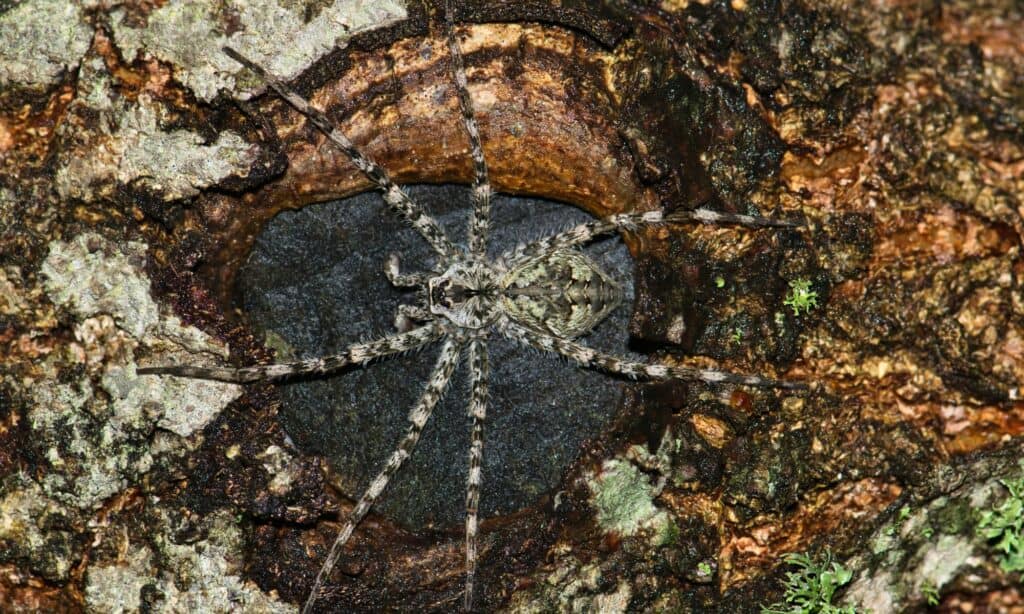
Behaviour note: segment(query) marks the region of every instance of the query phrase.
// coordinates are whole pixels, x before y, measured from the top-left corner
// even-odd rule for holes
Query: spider
[[[669,213],[659,210],[611,215],[514,247],[492,260],[487,255],[491,201],[494,196],[450,6],[446,2],[445,21],[451,68],[474,169],[466,246],[454,244],[431,216],[320,112],[281,80],[228,46],[222,51],[249,70],[321,130],[382,193],[384,201],[413,227],[438,255],[433,271],[402,273],[399,254],[390,255],[383,272],[394,287],[418,290],[419,304],[399,304],[395,318],[397,333],[367,342],[353,344],[340,354],[285,363],[234,368],[174,365],[139,368],[138,373],[218,380],[237,383],[279,381],[305,375],[324,375],[440,342],[441,349],[429,381],[408,415],[408,431],[352,509],[322,564],[301,612],[310,612],[351,535],[413,451],[423,429],[447,387],[464,353],[468,354],[470,397],[471,437],[465,511],[465,568],[464,609],[472,610],[477,557],[478,513],[485,423],[489,391],[488,338],[497,333],[529,347],[557,354],[583,366],[634,379],[669,379],[793,389],[802,384],[718,370],[633,362],[591,348],[578,341],[611,313],[623,298],[620,284],[578,248],[603,235],[655,225],[676,223],[735,224],[751,227],[793,227],[793,222],[756,216],[720,213],[704,208]]]

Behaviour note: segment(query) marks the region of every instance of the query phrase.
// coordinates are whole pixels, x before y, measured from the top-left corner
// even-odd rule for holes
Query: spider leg
[[[174,365],[143,367],[137,369],[138,375],[170,375],[237,383],[247,383],[259,381],[273,381],[304,374],[326,374],[350,365],[366,363],[378,358],[408,351],[440,339],[444,334],[444,328],[440,323],[432,322],[421,327],[402,333],[367,342],[354,344],[339,354],[293,362],[237,368],[229,367],[202,367],[187,365]]]
[[[490,222],[490,203],[493,191],[488,178],[488,169],[474,112],[472,101],[468,91],[468,85],[463,58],[456,37],[452,1],[446,0],[445,7],[448,45],[450,52],[452,73],[457,87],[458,97],[464,125],[470,141],[472,159],[474,164],[474,179],[472,193],[473,208],[468,229],[470,250],[472,255],[483,259],[486,255],[486,248]]]
[[[716,212],[708,209],[696,209],[691,211],[678,211],[667,214],[660,210],[637,213],[622,213],[580,224],[560,233],[518,246],[505,255],[506,261],[513,262],[537,255],[584,244],[599,236],[621,229],[634,230],[643,225],[656,224],[695,222],[707,224],[735,224],[752,227],[794,227],[800,225],[794,222],[764,217]]]
[[[437,222],[425,212],[421,205],[416,203],[393,181],[385,170],[364,154],[343,134],[330,121],[327,116],[291,89],[280,79],[245,57],[231,47],[223,47],[224,53],[247,68],[297,110],[308,118],[314,126],[324,133],[383,194],[384,200],[415,228],[439,255],[446,258],[454,257],[460,250],[453,245]]]
[[[395,328],[400,332],[406,332],[413,329],[416,321],[423,322],[433,320],[434,316],[426,309],[417,305],[405,304],[400,304],[397,308],[397,312],[394,321]]]
[[[397,288],[403,288],[426,287],[429,276],[424,273],[404,274],[400,273],[400,256],[396,253],[391,253],[389,257],[384,269],[385,275],[391,284]]]
[[[414,450],[424,426],[436,405],[444,393],[457,365],[462,347],[461,341],[449,338],[443,346],[432,375],[421,397],[407,416],[410,424],[406,434],[388,460],[384,467],[371,483],[349,515],[344,526],[336,538],[328,554],[317,575],[309,595],[302,609],[303,614],[310,612],[327,577],[340,556],[342,549],[351,536],[355,528],[365,516],[379,496],[383,493],[390,480]]]
[[[633,378],[658,379],[674,379],[712,383],[724,383],[786,389],[806,389],[806,384],[716,370],[658,364],[650,364],[628,361],[599,351],[577,342],[536,332],[513,322],[506,322],[501,329],[504,334],[514,340],[545,351],[557,353],[587,368],[592,368]]]
[[[466,580],[464,598],[464,610],[472,611],[477,556],[478,512],[480,495],[483,448],[483,431],[488,401],[488,382],[489,372],[488,353],[485,336],[481,336],[472,341],[469,351],[469,363],[471,394],[469,411],[472,417],[471,438],[471,446],[469,456],[469,473],[467,482],[466,513]]]

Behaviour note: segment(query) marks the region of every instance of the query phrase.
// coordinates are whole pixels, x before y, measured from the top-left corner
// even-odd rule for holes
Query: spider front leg
[[[461,341],[449,338],[443,346],[432,375],[421,397],[408,415],[410,425],[405,436],[391,455],[384,467],[371,483],[349,515],[343,528],[336,538],[328,554],[317,575],[309,595],[302,609],[302,614],[308,614],[315,603],[324,583],[340,556],[342,549],[350,538],[355,528],[366,515],[387,486],[390,480],[412,453],[420,437],[423,428],[446,389],[458,362],[462,345]]]
[[[386,171],[358,149],[341,131],[334,127],[325,114],[288,87],[282,80],[229,47],[223,47],[224,53],[247,68],[302,114],[306,116],[314,126],[324,133],[383,194],[384,200],[418,231],[440,256],[451,259],[462,251],[453,245],[436,221],[426,213],[422,206],[412,200],[390,177]]]
[[[490,224],[490,203],[493,192],[488,176],[488,169],[469,91],[463,58],[456,38],[452,2],[448,0],[445,5],[445,11],[448,43],[451,59],[452,74],[455,82],[464,126],[469,139],[474,169],[474,179],[472,193],[473,208],[468,229],[470,252],[473,256],[481,259],[485,257]]]
[[[701,369],[689,367],[633,362],[604,353],[573,341],[536,332],[513,322],[507,322],[502,328],[502,332],[511,339],[542,350],[559,354],[583,366],[629,377],[661,380],[672,379],[710,383],[723,383],[785,389],[806,389],[806,384],[711,369]]]
[[[413,329],[416,325],[416,321],[423,322],[433,320],[434,316],[426,308],[409,304],[400,304],[397,308],[397,312],[395,316],[394,323],[395,328],[400,332],[406,332]]]
[[[597,237],[619,230],[634,230],[644,225],[695,222],[707,224],[733,224],[751,227],[797,227],[798,223],[785,220],[749,215],[722,213],[706,209],[696,209],[691,211],[678,211],[669,213],[659,210],[646,212],[614,214],[601,219],[583,223],[557,234],[518,246],[504,256],[506,261],[514,263],[525,258],[585,244]]]
[[[424,273],[402,274],[400,271],[400,256],[396,253],[391,253],[384,268],[385,275],[391,284],[397,288],[425,288],[430,276]]]
[[[440,323],[432,322],[421,327],[377,340],[352,345],[340,354],[286,363],[237,368],[225,367],[202,367],[187,365],[174,365],[143,367],[137,369],[138,375],[170,375],[235,383],[249,383],[259,381],[274,381],[307,374],[326,374],[350,365],[366,363],[378,358],[408,351],[440,339],[444,334],[444,328]]]
[[[471,396],[469,410],[472,420],[466,503],[466,578],[464,598],[464,607],[467,612],[472,610],[477,559],[478,514],[480,493],[482,481],[482,466],[484,434],[483,430],[489,394],[488,388],[489,366],[486,338],[482,336],[473,340],[470,346],[469,360]]]

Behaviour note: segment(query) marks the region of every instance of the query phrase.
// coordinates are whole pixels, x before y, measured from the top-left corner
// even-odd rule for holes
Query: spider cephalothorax
[[[310,611],[349,538],[415,447],[425,424],[445,391],[465,349],[468,354],[471,430],[466,506],[466,571],[465,608],[471,610],[477,558],[478,505],[482,477],[483,431],[489,396],[488,338],[498,333],[519,343],[568,358],[583,366],[632,378],[689,380],[709,383],[794,388],[799,384],[716,370],[664,364],[634,362],[595,350],[575,340],[601,322],[622,300],[621,286],[578,248],[601,235],[657,224],[692,222],[716,224],[729,223],[756,227],[793,225],[787,222],[754,216],[725,214],[705,209],[668,213],[652,211],[611,215],[520,245],[493,259],[487,255],[492,189],[449,7],[447,25],[452,71],[475,170],[467,246],[455,245],[431,216],[389,177],[387,171],[368,158],[319,111],[274,76],[228,47],[225,53],[255,73],[329,138],[381,191],[385,202],[410,224],[437,254],[433,271],[408,274],[400,272],[399,257],[394,254],[385,266],[385,274],[396,287],[420,289],[421,304],[400,306],[395,320],[399,333],[368,342],[353,344],[339,354],[289,363],[233,368],[212,368],[183,365],[139,368],[139,374],[161,374],[238,382],[275,381],[302,374],[325,374],[443,341],[436,365],[419,401],[410,409],[408,432],[354,506],[322,565],[302,611]]]
[[[458,261],[447,269],[442,275],[429,278],[427,295],[430,312],[444,317],[457,327],[475,330],[492,323],[498,314],[495,307],[498,296],[498,278],[500,273],[483,262],[469,261]]]

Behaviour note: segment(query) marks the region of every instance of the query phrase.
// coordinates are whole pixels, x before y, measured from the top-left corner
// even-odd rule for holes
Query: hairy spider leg
[[[471,342],[469,354],[470,386],[470,399],[469,412],[472,420],[466,500],[465,534],[466,578],[464,590],[464,610],[472,611],[477,564],[478,520],[484,438],[484,428],[488,398],[489,365],[486,333],[482,333]],[[468,231],[470,255],[481,260],[485,260],[490,226],[490,203],[494,193],[489,181],[487,164],[482,145],[460,47],[456,37],[452,0],[445,0],[445,15],[451,68],[457,91],[464,127],[469,138],[474,170],[472,197],[473,207],[470,216]]]
[[[418,290],[419,304],[399,304],[394,319],[394,327],[400,332],[405,332],[414,329],[417,322],[426,322],[434,319],[434,315],[426,308],[426,298],[427,288],[430,276],[425,273],[401,274],[400,269],[400,256],[393,252],[389,257],[384,269],[385,276],[394,287],[402,289],[414,288]]]
[[[482,483],[482,467],[484,436],[484,426],[489,396],[488,384],[489,372],[488,350],[485,333],[471,341],[469,353],[470,393],[469,413],[472,419],[466,501],[465,537],[466,577],[464,595],[464,608],[467,612],[472,610],[477,563],[478,521],[480,490]]]
[[[309,595],[302,609],[303,614],[311,612],[324,583],[339,558],[343,548],[351,536],[355,528],[366,515],[387,486],[390,480],[412,453],[420,437],[423,428],[445,391],[457,365],[463,344],[461,340],[454,339],[449,337],[443,345],[432,375],[422,395],[408,415],[409,427],[406,434],[392,454],[381,471],[370,484],[346,519],[345,525],[337,536],[328,554],[317,575]]]
[[[395,210],[416,229],[438,254],[445,258],[452,258],[462,252],[448,238],[437,222],[425,212],[422,206],[412,200],[405,191],[392,180],[386,171],[358,149],[341,131],[334,127],[326,115],[288,87],[283,81],[229,47],[223,47],[224,53],[247,68],[302,114],[306,116],[316,128],[323,132],[382,193],[385,202]]]
[[[387,279],[395,288],[419,288],[425,291],[430,276],[425,273],[420,273],[404,274],[400,272],[400,256],[396,253],[391,253],[386,263],[384,271]]]
[[[580,343],[534,331],[511,321],[505,321],[501,327],[501,332],[513,340],[544,351],[557,353],[577,363],[581,366],[626,376],[634,379],[639,378],[660,380],[665,379],[672,379],[787,389],[806,389],[806,384],[711,369],[701,369],[683,366],[673,366],[662,364],[650,364],[628,361],[594,349]]]
[[[451,0],[445,2],[445,15],[451,68],[457,91],[464,126],[469,138],[474,169],[474,179],[472,189],[472,199],[473,205],[468,230],[470,254],[480,259],[485,259],[490,222],[490,203],[493,192],[488,176],[488,169],[482,145],[473,105],[468,89],[468,83],[463,58],[455,33],[454,12]]]
[[[582,223],[557,234],[517,246],[503,256],[506,261],[515,263],[527,258],[543,254],[550,254],[558,250],[584,244],[599,236],[620,230],[634,230],[644,225],[695,222],[707,224],[734,224],[751,227],[798,227],[799,223],[790,221],[750,215],[723,213],[705,209],[697,209],[690,211],[678,211],[666,214],[662,209],[648,212],[614,214],[600,219]]]
[[[435,316],[427,309],[422,306],[407,304],[398,305],[394,323],[395,328],[400,332],[405,332],[414,328],[417,321],[422,322],[433,320]]]
[[[141,367],[136,370],[139,375],[166,375],[238,383],[248,383],[260,381],[275,381],[308,374],[327,374],[351,365],[368,363],[375,359],[405,352],[439,340],[445,333],[444,327],[439,322],[430,322],[423,326],[401,333],[366,342],[351,345],[342,353],[292,362],[236,368],[232,367],[202,367],[187,365],[176,365]]]

